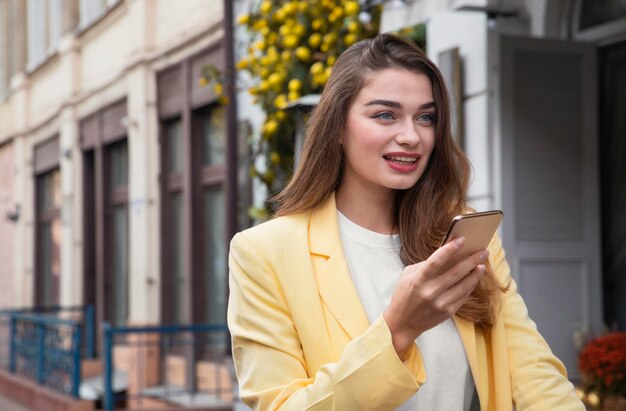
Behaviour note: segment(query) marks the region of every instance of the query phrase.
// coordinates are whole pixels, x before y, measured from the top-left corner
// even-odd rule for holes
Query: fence
[[[77,397],[79,394],[81,366],[81,331],[82,325],[78,320],[63,319],[36,313],[16,312],[6,311],[0,313],[0,365],[11,373],[25,377],[57,391]]]
[[[230,355],[230,339],[226,325],[201,324],[184,326],[116,327],[105,324],[103,328],[104,394],[103,404],[105,410],[112,410],[117,407],[139,409],[153,409],[170,406],[195,407],[204,409],[231,410],[236,396],[236,383]]]

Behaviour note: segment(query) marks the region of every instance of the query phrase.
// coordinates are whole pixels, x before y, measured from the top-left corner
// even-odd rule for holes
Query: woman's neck
[[[352,190],[342,184],[338,188],[335,194],[337,209],[351,221],[362,227],[375,232],[383,234],[396,234],[397,230],[394,226],[393,206],[394,204],[394,192],[390,191],[383,193],[375,193],[359,190]]]

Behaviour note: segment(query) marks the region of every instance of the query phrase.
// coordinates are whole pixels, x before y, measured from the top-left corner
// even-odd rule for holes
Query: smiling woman
[[[452,218],[468,210],[465,203],[469,162],[451,139],[448,100],[440,70],[414,44],[394,35],[382,34],[349,47],[337,60],[309,124],[300,164],[288,186],[274,198],[278,210],[275,219],[235,235],[230,248],[230,295],[228,318],[241,398],[256,410],[509,410],[552,409],[585,410],[565,376],[565,370],[536,329],[510,275],[499,238],[495,235],[488,248],[461,258],[464,237],[438,247]]]

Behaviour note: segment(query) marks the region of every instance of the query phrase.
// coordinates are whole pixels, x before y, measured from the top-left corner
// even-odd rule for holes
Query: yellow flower
[[[286,108],[287,104],[287,98],[285,94],[280,94],[275,98],[274,103],[275,107],[279,109],[283,109]]]
[[[319,61],[310,66],[310,73],[315,76],[316,75],[322,73],[324,70],[324,65],[323,63]]]
[[[359,3],[356,1],[347,1],[344,6],[344,10],[346,15],[355,15],[359,12],[360,6],[359,8]]]
[[[297,91],[290,91],[288,94],[288,100],[291,101],[297,100],[300,96],[300,93]]]
[[[259,31],[268,26],[267,21],[264,19],[259,19],[254,22],[253,27],[255,30]]]
[[[282,41],[283,46],[287,48],[293,48],[297,45],[298,41],[298,40],[297,36],[290,34],[292,35],[285,36]]]
[[[356,34],[352,33],[349,33],[344,36],[344,41],[345,45],[349,47],[357,41],[357,37]]]
[[[313,30],[319,31],[324,25],[324,23],[323,19],[319,18],[315,18],[311,23],[311,26]]]
[[[322,35],[319,33],[315,33],[310,36],[308,41],[309,45],[313,48],[316,48],[321,44],[322,40]]]
[[[199,78],[198,81],[199,86],[203,87],[207,85],[208,81],[204,76],[203,76]]]
[[[218,103],[221,105],[227,105],[229,101],[228,97],[223,95],[218,98]]]
[[[244,14],[240,16],[239,16],[237,21],[239,22],[237,23],[244,25],[249,23],[250,22],[250,18],[249,14]]]
[[[264,180],[269,184],[270,184],[274,181],[275,177],[275,175],[274,171],[270,170],[268,170],[264,175]]]
[[[282,8],[283,12],[287,15],[291,15],[295,13],[297,11],[297,7],[298,7],[297,3],[293,1],[288,1],[290,2],[285,3],[283,7]]]
[[[328,19],[331,23],[336,21],[342,18],[344,13],[342,8],[340,7],[334,7],[332,11],[328,17]]]
[[[276,152],[271,152],[270,155],[270,162],[275,165],[279,164],[281,160],[281,159],[280,155]]]
[[[268,80],[262,80],[259,84],[259,89],[264,92],[265,91],[269,90],[270,86],[270,84]]]
[[[324,84],[326,81],[330,76],[332,71],[332,67],[326,67],[325,71],[324,69],[324,75],[325,77]]]
[[[300,60],[304,62],[308,62],[311,58],[311,51],[307,47],[301,46],[297,48],[296,47],[295,53],[296,57]]]
[[[280,9],[274,13],[272,17],[272,18],[274,21],[279,23],[285,20],[285,16],[286,18],[284,11],[281,9]]]
[[[330,46],[334,45],[337,39],[337,35],[335,33],[331,32],[326,34],[323,37],[323,42],[329,45]]]
[[[359,28],[359,24],[355,21],[351,21],[347,24],[347,28],[348,32],[352,33],[357,32]]]
[[[266,14],[267,14],[271,11],[272,7],[271,1],[267,0],[264,0],[260,5],[259,9],[261,13]]]
[[[279,121],[283,121],[285,120],[287,116],[285,112],[282,110],[280,110],[275,113],[275,118]]]
[[[309,8],[309,4],[308,1],[299,1],[298,4],[298,11],[302,13],[306,12]]]
[[[261,51],[265,50],[266,46],[265,40],[261,39],[257,41],[256,41],[254,45],[256,49],[257,49]]]
[[[291,91],[296,91],[300,90],[302,85],[300,80],[293,78],[295,79],[291,79],[288,84],[288,90]]]
[[[279,33],[283,36],[286,36],[292,33],[292,31],[291,27],[286,24],[282,24],[279,29]]]
[[[223,94],[224,90],[223,89],[223,85],[219,83],[216,83],[214,87],[214,92],[219,95]]]
[[[326,63],[327,65],[332,67],[335,63],[337,58],[335,57],[337,56],[332,55],[327,58]]]
[[[281,75],[277,73],[273,73],[268,77],[268,81],[271,86],[279,86],[282,81],[283,80]]]
[[[248,67],[249,63],[249,62],[246,58],[242,58],[244,59],[239,60],[236,65],[237,69],[245,69]]]
[[[283,62],[287,62],[291,60],[292,55],[291,51],[287,50],[284,50],[281,54],[281,58]]]
[[[265,134],[270,135],[274,134],[274,133],[278,130],[279,126],[278,122],[272,119],[267,121],[266,121],[262,129]]]
[[[306,28],[304,25],[300,24],[296,24],[293,28],[292,33],[300,37],[304,35],[306,32]]]

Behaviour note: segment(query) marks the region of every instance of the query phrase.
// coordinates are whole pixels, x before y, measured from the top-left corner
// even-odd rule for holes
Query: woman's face
[[[394,190],[407,189],[413,186],[424,173],[435,143],[435,107],[431,82],[427,76],[402,69],[393,68],[375,72],[366,78],[365,85],[358,93],[348,112],[346,127],[341,140],[344,149],[345,167],[341,186],[342,190],[358,190],[370,193],[392,194]]]

